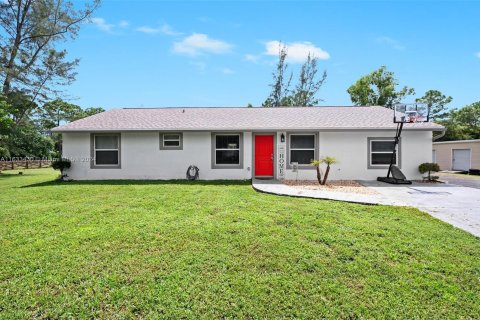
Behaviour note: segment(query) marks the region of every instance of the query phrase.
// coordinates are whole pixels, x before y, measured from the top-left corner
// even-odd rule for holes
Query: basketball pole
[[[396,137],[395,135],[394,146],[393,151],[389,167],[387,175],[387,178],[390,178],[391,170],[392,167],[396,158],[397,150],[397,146],[399,142],[400,137],[402,132],[403,126],[404,123],[402,122],[398,123],[397,122]]]

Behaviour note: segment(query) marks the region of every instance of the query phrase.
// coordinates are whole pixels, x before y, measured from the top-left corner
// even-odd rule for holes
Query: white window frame
[[[386,141],[395,143],[395,138],[378,138],[372,137],[368,139],[369,146],[368,161],[368,167],[372,169],[379,168],[388,168],[390,164],[390,159],[387,164],[373,164],[373,159],[372,155],[375,154],[387,154],[391,155],[393,151],[373,151],[373,142],[384,142]],[[394,165],[400,167],[400,143],[396,145],[396,161]]]
[[[300,151],[305,150],[314,152],[314,159],[315,159],[317,151],[316,145],[317,143],[317,135],[314,133],[290,133],[289,136],[289,144],[288,142],[289,150],[289,161],[288,165],[292,167],[292,151]],[[314,138],[314,143],[312,148],[292,148],[291,143],[292,145],[292,137],[295,136],[313,136]],[[312,166],[309,164],[300,164],[299,162],[298,166]]]
[[[181,142],[181,139],[180,134],[174,133],[176,134],[171,133],[173,134],[164,134],[163,142],[163,146],[166,147],[179,147]],[[178,145],[172,146],[166,146],[165,144],[166,140],[167,142],[171,142],[173,141],[178,142]],[[177,138],[175,139],[169,139],[165,138],[166,135],[177,136]]]
[[[160,135],[160,150],[183,150],[183,133],[179,132],[161,132]],[[174,141],[178,142],[178,145],[174,146],[165,145],[165,141]],[[177,139],[165,139],[165,135],[166,137],[168,135],[175,135],[179,138]]]
[[[102,133],[98,134],[92,134],[92,163],[91,168],[120,168],[121,164],[121,137],[119,133]],[[117,163],[115,164],[97,164],[97,151],[117,151]],[[106,137],[104,136],[108,136],[115,137],[117,140],[117,148],[101,149],[97,149],[96,144],[96,137]]]

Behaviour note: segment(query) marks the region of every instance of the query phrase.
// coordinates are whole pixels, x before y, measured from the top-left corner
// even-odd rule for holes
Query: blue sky
[[[197,1],[193,2],[173,1],[122,1],[104,0],[101,7],[95,13],[92,23],[85,25],[77,39],[66,44],[70,56],[81,58],[76,81],[66,92],[75,99],[71,101],[84,107],[100,106],[107,109],[120,107],[231,106],[261,105],[267,96],[274,66],[277,41],[281,41],[289,46],[291,70],[295,73],[308,52],[314,52],[320,59],[319,67],[328,73],[327,81],[318,94],[324,101],[319,105],[351,105],[346,89],[360,77],[383,65],[394,71],[401,84],[414,87],[419,97],[428,89],[436,89],[454,97],[451,107],[458,107],[480,100],[480,2],[388,1],[361,2],[333,1],[260,2],[248,1]]]

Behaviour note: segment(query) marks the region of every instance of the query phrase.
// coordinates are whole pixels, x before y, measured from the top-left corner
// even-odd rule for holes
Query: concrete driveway
[[[438,175],[442,181],[446,181],[450,184],[454,184],[466,187],[468,187],[480,189],[480,176],[469,175],[457,173],[441,172],[439,173],[435,173],[435,175]]]
[[[415,207],[443,221],[480,237],[480,187],[469,187],[457,184],[449,183],[439,183],[435,184],[415,183],[411,185],[392,185],[376,181],[359,181],[364,185],[372,188],[381,194],[397,202],[402,202],[406,205]]]

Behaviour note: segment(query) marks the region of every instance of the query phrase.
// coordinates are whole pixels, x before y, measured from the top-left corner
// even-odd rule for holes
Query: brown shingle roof
[[[291,107],[269,108],[247,108],[136,108],[114,109],[60,126],[51,130],[57,132],[84,131],[124,131],[167,130],[190,131],[213,130],[306,130],[316,130],[387,129],[393,129],[397,127],[393,122],[393,111],[383,107]],[[405,124],[404,130],[445,130],[442,126],[432,123]]]

